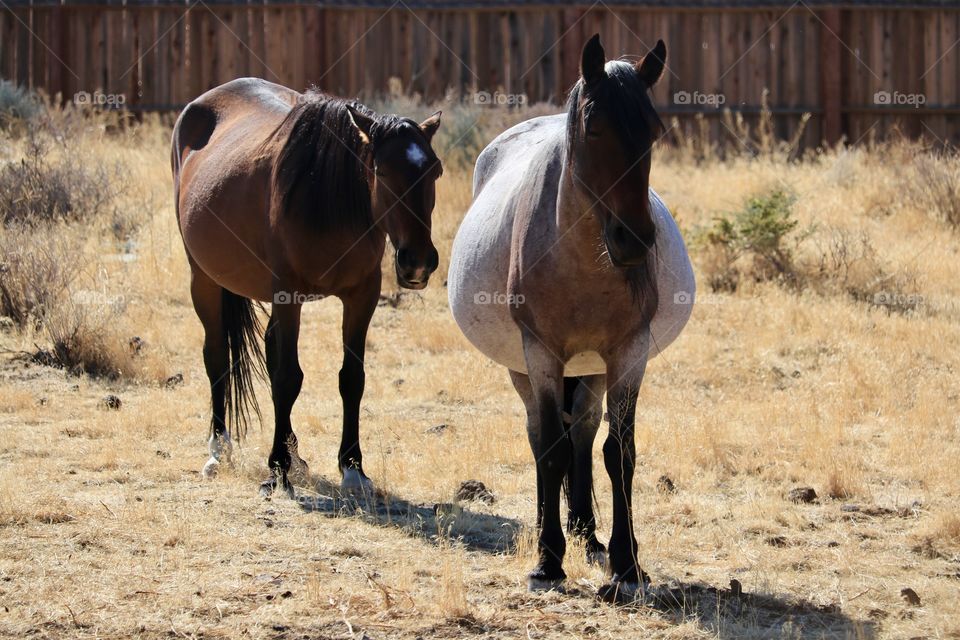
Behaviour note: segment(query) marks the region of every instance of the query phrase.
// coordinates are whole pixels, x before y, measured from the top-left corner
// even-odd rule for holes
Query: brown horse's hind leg
[[[345,492],[370,492],[374,486],[362,469],[362,456],[359,438],[359,421],[360,407],[365,385],[364,357],[367,330],[379,298],[380,286],[380,273],[379,268],[363,289],[343,298],[343,321],[342,334],[344,354],[342,367],[339,374],[339,388],[343,405],[343,420],[341,444],[338,454],[338,465],[342,475],[341,489]]]
[[[292,498],[294,491],[288,476],[294,459],[301,462],[297,453],[297,439],[292,429],[290,413],[302,387],[303,375],[298,358],[298,342],[300,323],[301,305],[292,303],[275,303],[272,308],[271,315],[266,332],[266,358],[273,399],[275,418],[275,432],[272,448],[268,460],[272,476],[261,484],[261,495],[268,496],[280,487]]]
[[[573,448],[572,460],[565,479],[565,485],[568,509],[567,532],[584,540],[587,560],[591,564],[605,565],[606,549],[596,538],[596,522],[593,509],[593,479],[592,456],[593,444],[602,416],[602,400],[605,382],[604,376],[564,377],[564,419],[569,428],[570,437]]]
[[[194,265],[192,265],[191,294],[194,307],[204,329],[203,359],[210,386],[212,404],[211,435],[209,442],[210,457],[202,471],[203,477],[215,477],[221,462],[229,461],[231,450],[230,436],[226,423],[226,397],[230,366],[228,343],[222,320],[222,288]]]

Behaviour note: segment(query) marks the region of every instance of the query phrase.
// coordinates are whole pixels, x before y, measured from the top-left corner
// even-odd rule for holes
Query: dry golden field
[[[690,324],[674,346],[649,366],[638,404],[635,524],[642,562],[662,596],[643,607],[614,608],[593,598],[604,576],[570,547],[566,593],[529,594],[524,576],[534,563],[535,474],[519,401],[504,370],[479,355],[461,336],[447,308],[442,274],[457,225],[469,203],[470,168],[457,141],[473,116],[454,112],[447,119],[447,174],[440,180],[434,232],[442,266],[428,288],[380,307],[371,326],[361,430],[367,470],[383,493],[371,502],[338,497],[340,305],[331,299],[306,306],[300,356],[306,380],[292,419],[312,475],[298,488],[298,501],[257,496],[272,435],[271,413],[235,453],[235,465],[210,482],[198,474],[207,457],[208,394],[201,356],[201,329],[190,304],[187,267],[173,214],[166,125],[156,120],[117,131],[104,120],[73,118],[43,152],[72,166],[126,167],[108,212],[27,229],[3,225],[0,278],[39,288],[39,265],[53,260],[64,272],[40,322],[5,323],[0,345],[0,633],[8,637],[500,638],[681,638],[960,637],[960,229],[948,220],[960,206],[960,161],[933,157],[909,142],[828,151],[793,162],[777,149],[719,159],[691,144],[656,149],[652,181],[690,239],[701,293]],[[731,259],[705,229],[755,196],[779,190],[790,193],[798,226],[783,241],[791,257],[788,272],[776,275],[753,254]],[[34,355],[66,332],[73,357],[100,375],[42,365]],[[610,487],[602,468],[598,437],[595,460],[602,541],[610,527]],[[454,502],[457,486],[467,479],[483,481],[497,502]],[[3,165],[20,164],[31,136],[5,134]],[[788,500],[790,489],[812,486],[820,497],[809,505]],[[499,124],[485,121],[479,138],[489,139]],[[107,394],[121,399],[119,410],[103,406]],[[261,406],[269,408],[269,389],[258,386]],[[731,579],[742,584],[742,598],[729,593]],[[384,295],[397,292],[390,270]],[[662,490],[664,474],[676,490]]]

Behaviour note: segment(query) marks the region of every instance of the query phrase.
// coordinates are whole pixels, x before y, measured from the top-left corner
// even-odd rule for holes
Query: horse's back
[[[550,209],[551,194],[535,188],[535,181],[551,179],[562,151],[566,119],[563,114],[535,118],[518,124],[498,136],[481,152],[476,163],[473,186],[474,199],[455,237],[448,276],[448,294],[451,311],[464,334],[485,355],[515,371],[525,371],[520,330],[510,315],[510,304],[518,302],[509,298],[508,284],[513,230],[517,210],[526,195],[536,191],[540,198],[539,208]]]
[[[192,263],[217,282],[235,292],[251,297],[264,298],[268,293],[270,271],[263,266],[267,261],[265,245],[268,221],[270,163],[264,161],[264,144],[294,106],[301,94],[288,88],[257,78],[240,78],[211,89],[190,103],[179,116],[173,132],[172,157],[177,217],[186,248]],[[238,259],[253,253],[249,260]]]
[[[469,341],[488,357],[514,371],[526,372],[520,329],[510,311],[511,304],[529,304],[528,300],[514,300],[509,296],[508,283],[515,242],[527,230],[516,230],[518,211],[525,210],[521,223],[542,229],[555,225],[557,197],[566,131],[566,114],[532,119],[514,127],[497,137],[478,157],[474,178],[474,199],[454,240],[448,278],[448,293],[452,314]],[[656,275],[659,303],[650,325],[652,340],[650,358],[658,355],[678,336],[690,316],[695,285],[692,269],[681,234],[667,207],[651,188],[650,193],[651,210],[657,229]],[[604,374],[606,365],[596,352],[583,352],[573,356],[567,363],[565,375]]]

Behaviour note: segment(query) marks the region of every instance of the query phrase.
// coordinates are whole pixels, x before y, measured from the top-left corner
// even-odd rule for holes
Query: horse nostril
[[[439,264],[439,257],[438,252],[435,248],[431,248],[428,258],[426,267],[430,273],[436,270]]]
[[[406,248],[401,248],[397,250],[396,257],[397,266],[402,269],[406,269],[409,268],[410,257],[410,253]]]

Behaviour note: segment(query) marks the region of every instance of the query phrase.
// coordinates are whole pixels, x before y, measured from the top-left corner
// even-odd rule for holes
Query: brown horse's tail
[[[255,413],[258,421],[262,421],[262,416],[254,393],[253,382],[255,376],[266,378],[265,358],[260,343],[263,330],[252,300],[222,289],[222,320],[229,353],[229,368],[225,378],[226,419],[232,436],[239,441],[245,435],[251,412]]]

